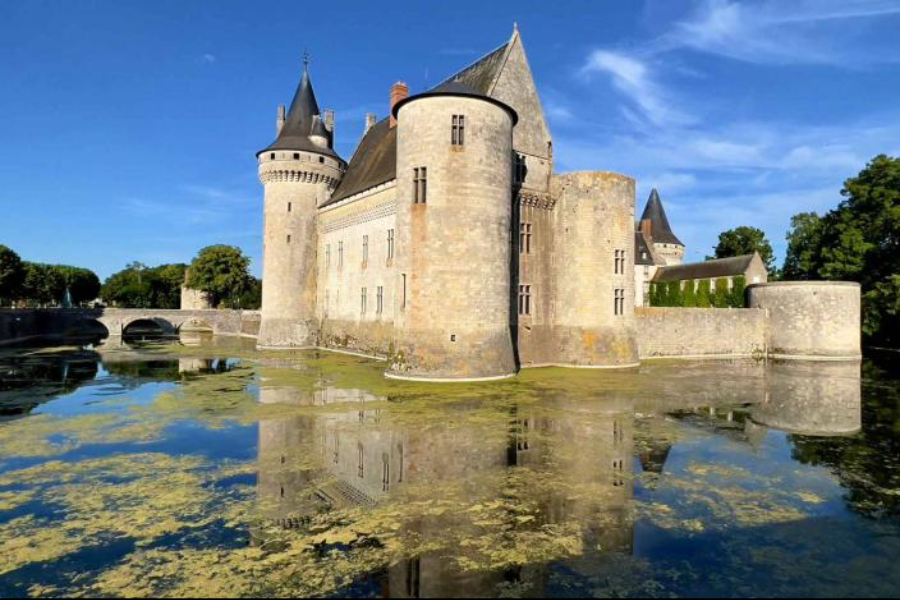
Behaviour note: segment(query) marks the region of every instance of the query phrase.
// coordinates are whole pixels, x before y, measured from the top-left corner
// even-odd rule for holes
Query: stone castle
[[[265,189],[263,305],[258,342],[264,348],[328,348],[387,358],[389,377],[428,380],[483,380],[510,377],[521,368],[551,365],[592,368],[628,367],[639,363],[634,304],[641,304],[646,275],[635,245],[649,243],[654,257],[680,262],[685,247],[650,230],[652,218],[635,223],[635,182],[629,176],[601,171],[555,174],[553,143],[518,29],[509,41],[429,90],[413,95],[400,81],[391,88],[386,118],[367,115],[365,132],[348,163],[334,150],[334,112],[320,110],[307,67],[288,110],[279,106],[275,141],[257,154],[259,177]]]

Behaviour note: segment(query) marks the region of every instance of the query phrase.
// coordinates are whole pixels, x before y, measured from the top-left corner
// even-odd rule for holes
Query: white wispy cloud
[[[897,55],[859,51],[856,42],[867,37],[869,26],[877,25],[885,18],[900,16],[900,4],[895,0],[768,0],[739,2],[734,0],[704,0],[688,17],[678,23],[656,43],[658,51],[686,48],[757,64],[812,64],[858,66],[875,62],[897,62]]]
[[[580,70],[581,74],[587,77],[600,73],[609,75],[614,86],[631,101],[633,107],[639,111],[640,116],[656,126],[691,123],[693,119],[677,108],[667,99],[667,95],[648,65],[642,59],[619,52],[608,50],[595,50],[587,58]],[[640,120],[631,108],[623,113],[627,118]]]
[[[212,64],[216,62],[218,58],[214,55],[210,53],[206,53],[202,55],[201,60],[204,64]]]

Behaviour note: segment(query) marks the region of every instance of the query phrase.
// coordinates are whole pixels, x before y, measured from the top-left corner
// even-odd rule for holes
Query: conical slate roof
[[[657,190],[654,188],[651,193],[644,211],[641,217],[641,221],[648,220],[651,222],[651,234],[654,243],[684,245],[675,235],[671,228]]]
[[[325,126],[321,121],[321,113],[315,95],[307,67],[305,65],[302,78],[295,93],[283,126],[276,140],[266,148],[257,154],[273,150],[296,150],[313,152],[330,156],[342,160],[331,147],[331,135],[324,135],[329,141],[329,147],[322,147],[313,143],[309,138],[315,126],[320,135]]]

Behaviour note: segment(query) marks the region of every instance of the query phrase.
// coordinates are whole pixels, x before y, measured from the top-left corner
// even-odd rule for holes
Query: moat
[[[200,337],[166,341],[2,350],[0,359],[0,596],[261,596],[444,597],[897,596],[900,585],[900,361],[887,355],[856,364],[731,361],[655,361],[622,371],[530,369],[509,380],[483,384],[419,384],[385,380],[383,363],[325,352],[258,352],[252,340]]]

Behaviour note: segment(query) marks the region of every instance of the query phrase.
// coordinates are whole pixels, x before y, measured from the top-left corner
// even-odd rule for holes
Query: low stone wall
[[[638,347],[641,359],[668,357],[719,357],[764,356],[766,352],[767,326],[767,311],[758,309],[717,309],[640,307],[635,309]]]
[[[358,353],[369,356],[384,358],[391,356],[393,349],[394,329],[392,323],[372,321],[360,322],[330,319],[323,321],[320,325],[318,339],[320,347],[341,351]]]
[[[241,315],[241,337],[258,338],[261,320],[261,311],[243,311]]]

